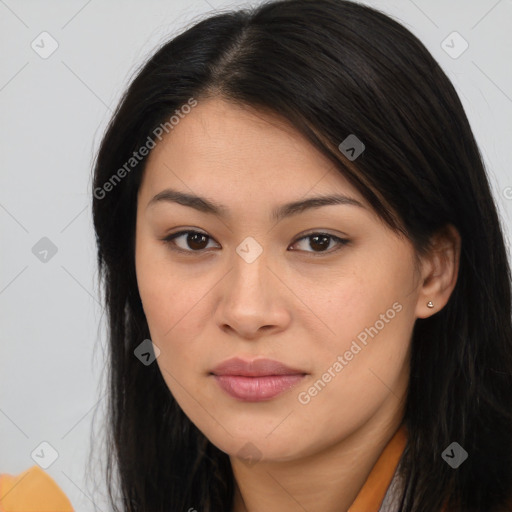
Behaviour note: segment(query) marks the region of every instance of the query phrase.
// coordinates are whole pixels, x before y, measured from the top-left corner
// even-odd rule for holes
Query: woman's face
[[[413,326],[419,310],[419,285],[410,242],[398,237],[377,217],[357,190],[301,135],[272,117],[217,99],[199,102],[151,152],[138,196],[136,231],[136,268],[139,290],[153,342],[161,351],[156,361],[170,390],[187,416],[215,445],[231,456],[264,460],[291,460],[318,452],[348,437],[368,422],[388,424],[401,420],[404,393],[407,389],[409,347]],[[266,357],[290,368],[286,376],[273,366],[251,367],[260,370],[259,375],[242,376],[244,367],[234,365],[228,375],[214,369],[221,363],[236,357],[248,362]],[[289,207],[285,205],[333,195],[346,197],[336,204]],[[167,190],[198,197],[186,205],[172,199],[173,193],[154,197]],[[174,238],[164,242],[165,237],[189,231]]]

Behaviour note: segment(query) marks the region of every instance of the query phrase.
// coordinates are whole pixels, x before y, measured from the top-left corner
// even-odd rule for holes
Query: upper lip
[[[280,362],[273,360],[262,358],[251,361],[247,361],[237,357],[223,361],[212,369],[211,373],[218,375],[246,376],[251,377],[277,375],[287,375],[306,374],[306,372],[297,369],[291,368]]]

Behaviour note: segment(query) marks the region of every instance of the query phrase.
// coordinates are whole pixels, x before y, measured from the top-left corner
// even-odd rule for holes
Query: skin
[[[433,239],[435,249],[415,266],[413,245],[388,228],[359,193],[322,154],[288,124],[277,117],[211,97],[200,102],[151,152],[139,191],[136,226],[136,271],[140,295],[154,344],[161,350],[156,361],[170,390],[185,413],[215,446],[229,454],[236,481],[234,512],[295,511],[303,508],[309,511],[336,512],[349,509],[384,447],[401,424],[409,372],[410,341],[415,320],[437,313],[447,302],[456,282],[460,244],[458,234],[451,228]],[[266,356],[308,373],[301,383],[269,401],[245,403],[226,394],[209,373],[215,365],[236,355],[249,360]],[[359,352],[305,405],[297,397],[318,381],[364,329],[374,325],[397,302],[402,308]],[[273,207],[316,195],[339,193],[358,200],[363,206],[331,205],[307,210],[276,222],[269,217]],[[161,201],[148,206],[151,199],[167,187],[197,195],[225,206],[229,214],[222,218],[176,203]],[[236,248],[249,235],[256,240],[264,251],[250,264],[238,255]],[[188,244],[186,235],[167,243],[162,238],[186,229],[205,233],[209,237]],[[323,233],[350,240],[342,246],[331,238],[324,250],[304,235]],[[238,452],[250,441],[258,450],[254,464],[248,464]],[[434,301],[435,309],[427,308],[427,301]]]

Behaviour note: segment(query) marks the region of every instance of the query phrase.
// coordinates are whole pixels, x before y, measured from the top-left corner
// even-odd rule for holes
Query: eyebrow
[[[224,218],[229,217],[229,209],[223,205],[206,198],[172,189],[165,189],[153,197],[149,202],[146,208],[164,203],[176,203],[193,208],[204,213],[211,214]],[[304,212],[304,211],[330,205],[350,205],[365,208],[362,203],[357,200],[341,194],[317,196],[284,204],[277,207],[271,212],[271,218],[275,221]]]

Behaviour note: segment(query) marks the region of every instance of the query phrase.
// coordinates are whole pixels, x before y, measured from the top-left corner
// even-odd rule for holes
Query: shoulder
[[[14,476],[6,473],[0,474],[0,512],[74,512],[71,503],[64,493],[50,475],[49,475],[36,464],[18,475]]]

